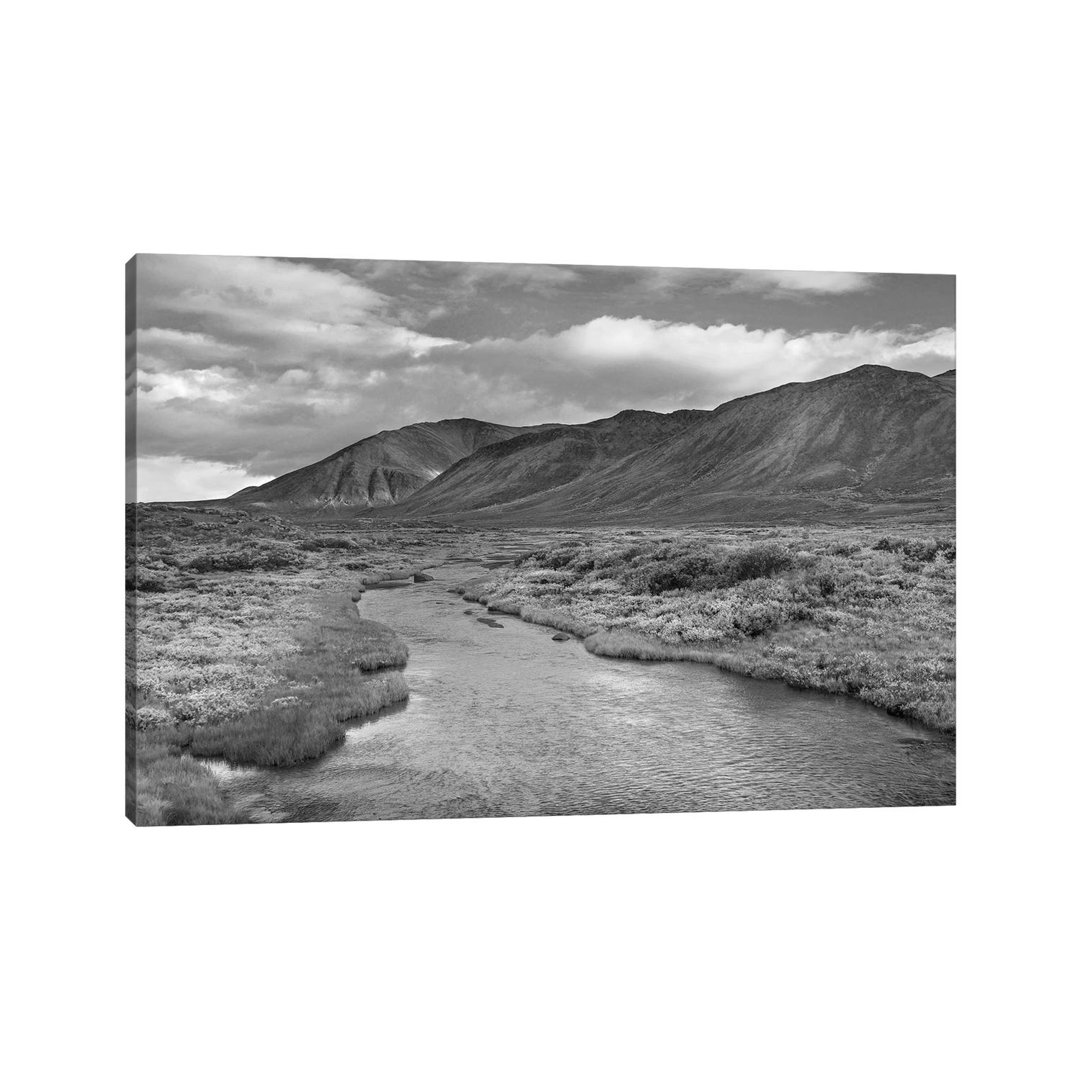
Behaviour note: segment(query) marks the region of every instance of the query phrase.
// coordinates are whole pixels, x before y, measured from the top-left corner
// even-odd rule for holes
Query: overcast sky
[[[129,341],[128,405],[137,415],[135,442],[128,454],[137,457],[139,500],[216,498],[307,464],[374,433],[420,421],[464,416],[510,424],[589,421],[632,407],[666,411],[687,407],[712,409],[728,399],[789,382],[815,379],[870,362],[934,374],[955,367],[955,288],[952,276],[790,271],[749,271],[361,261],[204,256],[138,255],[135,341]]]

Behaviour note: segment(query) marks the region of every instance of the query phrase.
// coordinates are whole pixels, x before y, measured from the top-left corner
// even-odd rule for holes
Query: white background
[[[4,415],[9,588],[5,806],[9,1055],[15,1077],[698,1077],[1062,1076],[1075,1061],[1075,835],[1069,826],[1076,756],[1075,295],[1074,40],[1058,4],[675,3],[220,3],[24,5],[6,16],[3,73],[7,111]],[[961,494],[960,802],[958,808],[136,831],[122,819],[121,386],[122,263],[135,251],[529,261],[959,273]]]

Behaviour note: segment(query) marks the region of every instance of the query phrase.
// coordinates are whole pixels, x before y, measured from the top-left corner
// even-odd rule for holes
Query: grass
[[[320,687],[316,701],[283,701],[252,712],[238,719],[194,729],[190,746],[191,754],[203,757],[220,757],[232,763],[266,766],[288,766],[319,757],[344,739],[344,722],[369,716],[392,704],[407,699],[409,690],[404,677],[397,671],[350,684],[340,678]]]
[[[140,733],[136,754],[128,769],[129,790],[128,797],[129,812],[138,825],[193,825],[242,823],[248,820],[247,816],[232,806],[208,768],[182,753],[172,730]]]
[[[192,824],[244,821],[199,757],[220,757],[235,762],[283,767],[319,756],[342,740],[344,721],[367,716],[408,696],[408,688],[399,670],[408,660],[408,647],[388,626],[361,618],[350,596],[362,596],[355,576],[342,565],[343,556],[361,550],[370,554],[372,564],[393,571],[401,545],[371,552],[356,537],[305,537],[300,529],[278,518],[216,508],[141,506],[129,509],[128,592],[128,641],[129,813],[139,824]]]
[[[611,532],[551,545],[517,559],[514,566],[464,588],[465,599],[585,638],[586,648],[599,655],[642,659],[699,660],[756,678],[777,678],[797,687],[850,695],[941,731],[955,729],[955,543],[950,531],[929,528],[884,536],[871,529],[829,529],[684,530],[677,536],[633,537]]]
[[[951,531],[938,528],[635,528],[545,532],[448,529],[437,524],[405,526],[329,523],[303,527],[269,515],[232,509],[142,505],[129,511],[128,590],[128,811],[141,824],[194,824],[243,821],[200,756],[276,767],[313,759],[341,741],[344,722],[370,715],[408,694],[401,669],[409,651],[392,629],[361,617],[364,587],[403,587],[418,570],[446,560],[472,561],[487,550],[520,558],[457,587],[466,599],[581,638],[596,655],[659,660],[696,659],[755,677],[781,679],[791,685],[850,695],[945,731],[955,727],[955,545]]]

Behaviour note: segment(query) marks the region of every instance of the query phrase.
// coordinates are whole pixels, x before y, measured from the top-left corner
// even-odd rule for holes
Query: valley
[[[416,424],[363,439],[320,461],[219,501],[128,505],[128,813],[142,824],[188,824],[354,817],[633,812],[657,808],[708,809],[950,802],[954,793],[955,665],[955,372],[935,377],[866,365],[816,382],[793,383],[705,410],[627,411],[585,424],[541,424],[522,429],[465,419]],[[633,781],[611,724],[652,724]],[[758,761],[752,779],[728,768],[733,752]],[[681,738],[717,756],[665,755]],[[578,772],[592,754],[615,788]],[[547,752],[563,765],[551,776],[531,760]],[[497,707],[499,693],[512,694],[513,707]],[[775,689],[748,691],[746,679]]]

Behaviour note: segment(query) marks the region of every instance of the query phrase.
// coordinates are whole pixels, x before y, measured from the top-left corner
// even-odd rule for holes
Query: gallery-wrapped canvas
[[[138,254],[127,266],[127,816],[146,825],[942,805],[955,801],[955,278],[944,275],[431,262]]]

